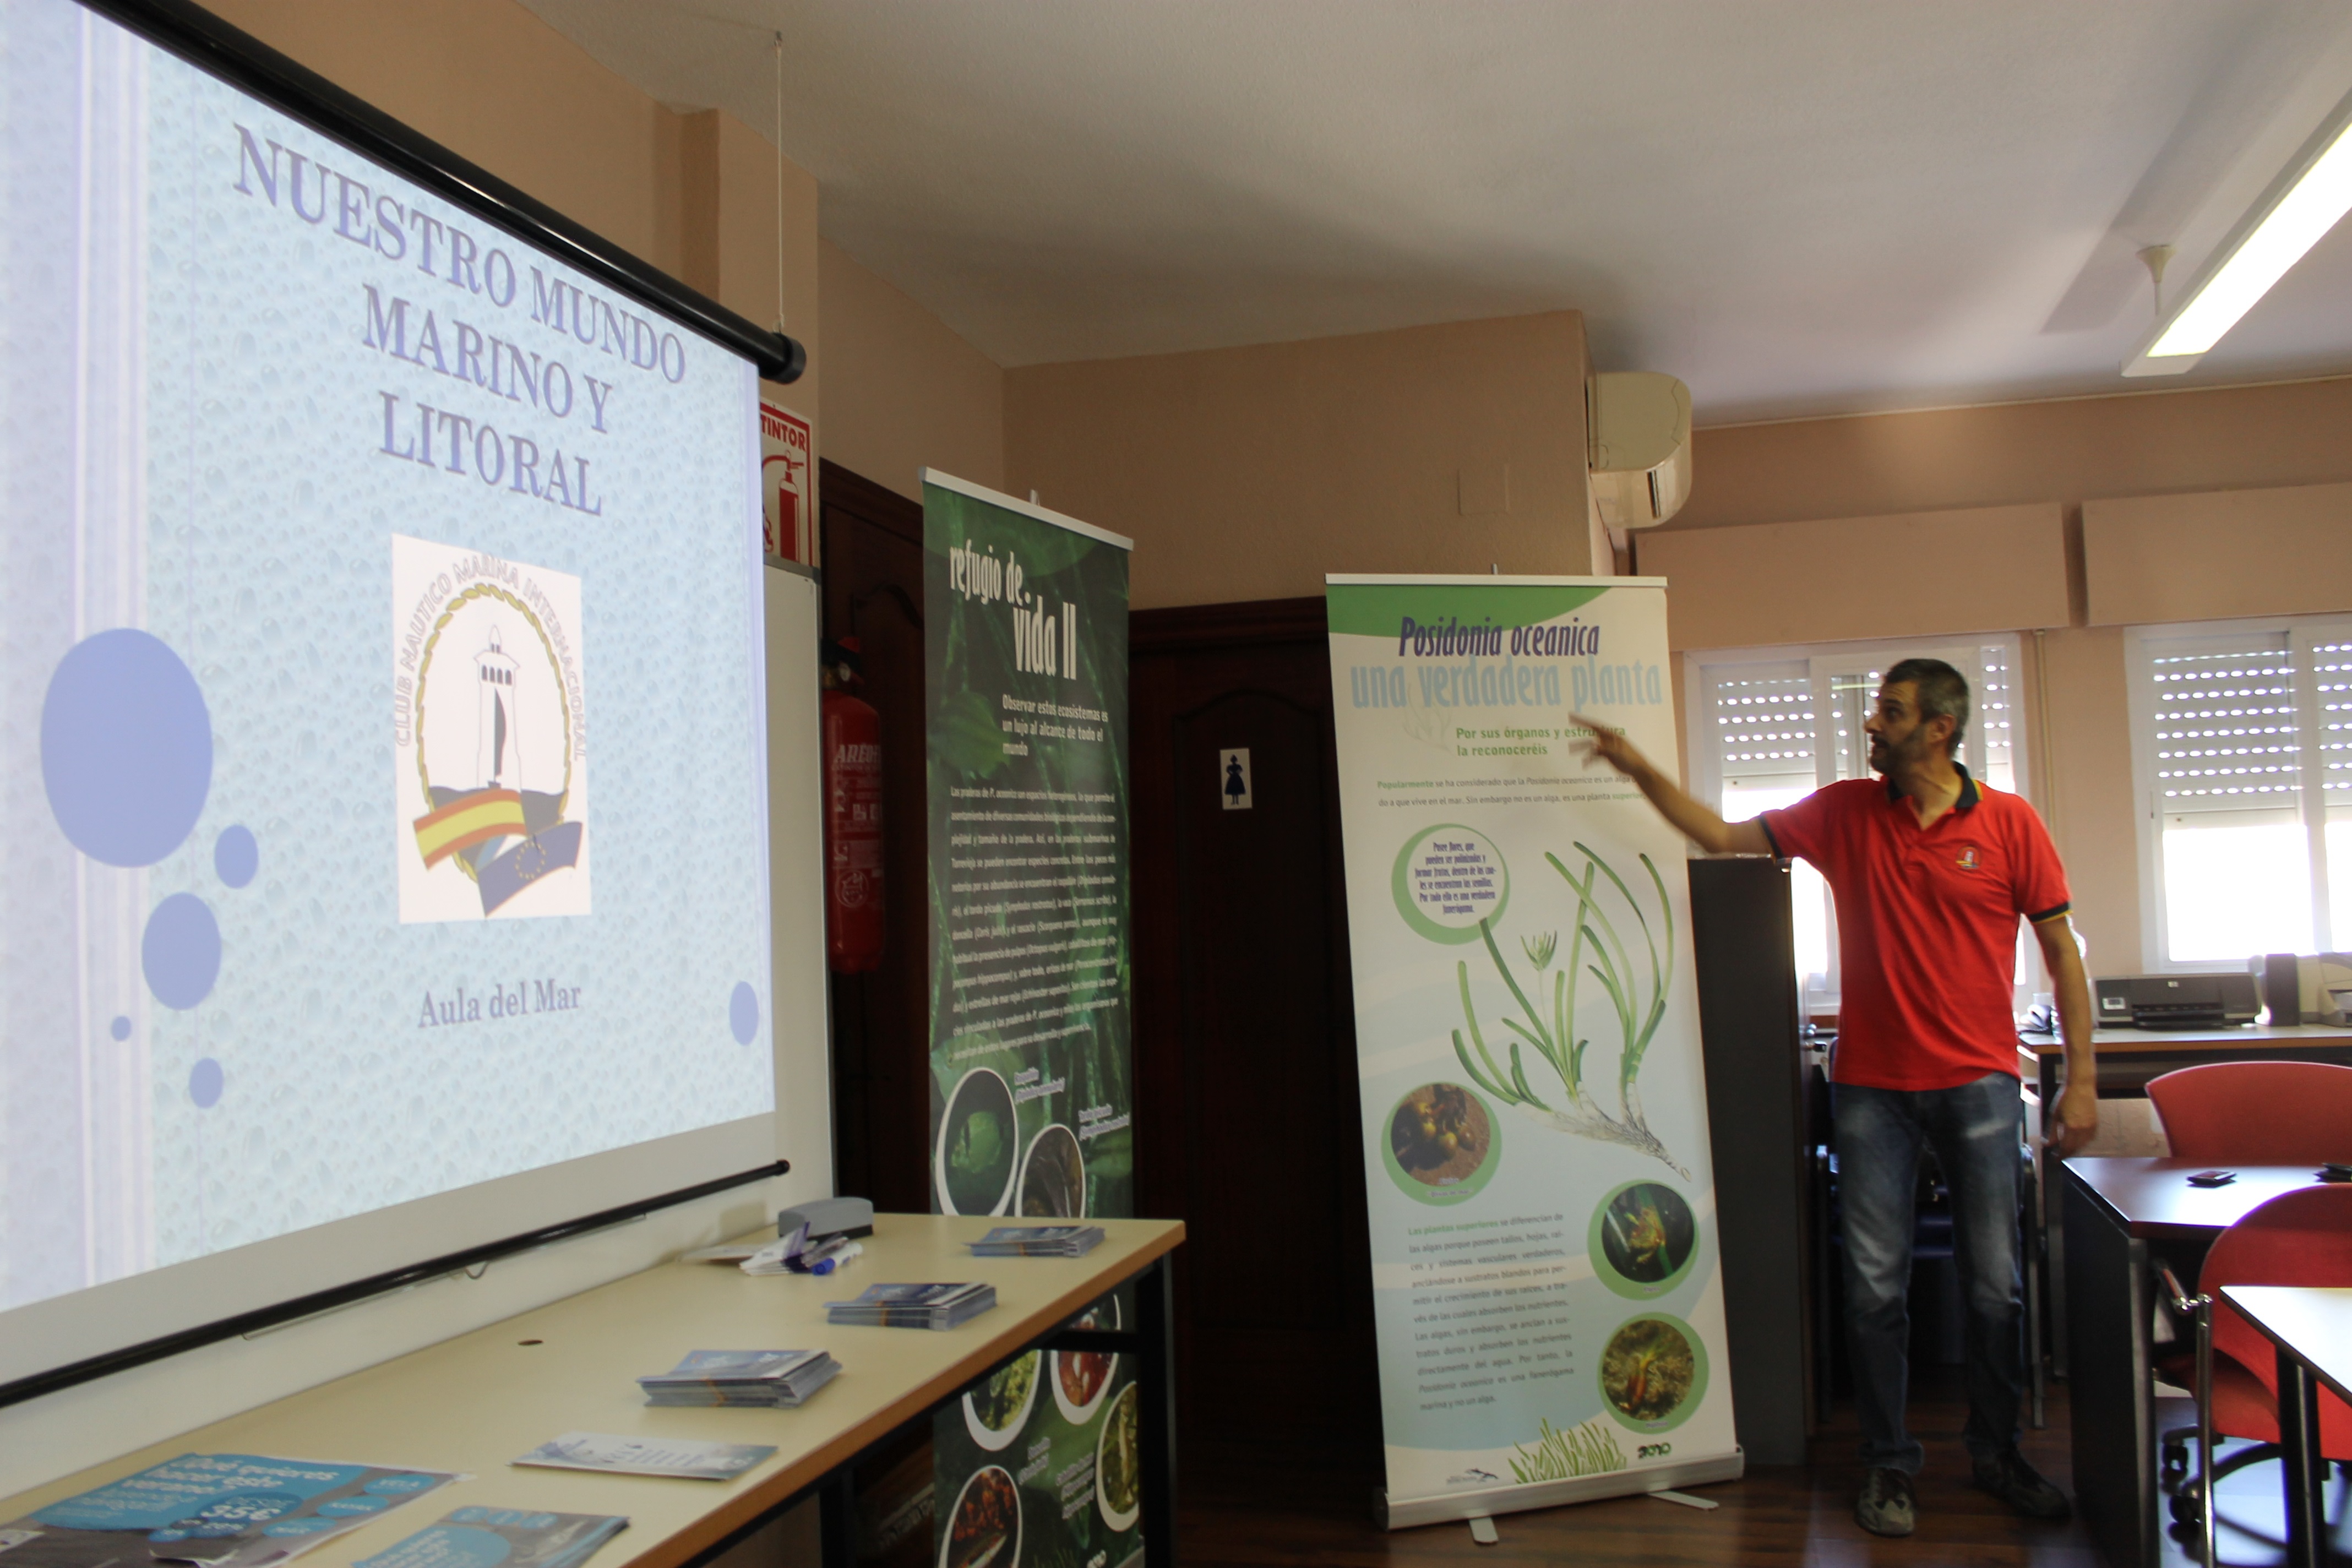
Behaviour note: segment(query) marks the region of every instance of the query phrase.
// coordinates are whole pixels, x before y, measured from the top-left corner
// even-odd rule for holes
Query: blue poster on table
[[[449,1473],[254,1456],[187,1454],[43,1509],[0,1531],[0,1549],[9,1568],[148,1568],[160,1560],[201,1563],[211,1568],[262,1568],[284,1561],[457,1479]]]
[[[470,1506],[453,1510],[436,1523],[408,1537],[383,1552],[356,1561],[352,1568],[575,1568],[629,1522],[626,1517],[558,1513]]]

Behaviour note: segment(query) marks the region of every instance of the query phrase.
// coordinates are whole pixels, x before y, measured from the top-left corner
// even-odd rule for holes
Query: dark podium
[[[1807,1069],[1801,1044],[1788,868],[1771,858],[1739,857],[1689,861],[1693,935],[1714,1170],[1714,1186],[1738,1438],[1750,1464],[1801,1465],[1814,1418],[1811,1354],[1816,1310],[1810,1284],[1820,1239],[1812,1209]]]

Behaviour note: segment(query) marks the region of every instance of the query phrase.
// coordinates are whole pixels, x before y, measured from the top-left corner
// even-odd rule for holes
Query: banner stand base
[[[1736,1449],[1731,1454],[1707,1459],[1544,1482],[1485,1489],[1391,1501],[1384,1489],[1374,1489],[1373,1518],[1376,1527],[1391,1531],[1678,1489],[1740,1479],[1744,1473],[1744,1451]]]

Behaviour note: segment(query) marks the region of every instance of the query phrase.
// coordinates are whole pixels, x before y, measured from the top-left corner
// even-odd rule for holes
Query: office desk
[[[2099,1068],[2099,1092],[2102,1099],[2142,1098],[2148,1080],[2179,1068],[2223,1061],[2258,1059],[2316,1061],[2352,1066],[2352,1029],[2325,1025],[2190,1028],[2179,1030],[2096,1029],[2092,1039]],[[2070,1374],[2070,1348],[2064,1326],[2069,1320],[2063,1213],[2052,1211],[2046,1199],[2058,1184],[2043,1161],[2038,1190],[2045,1196],[2037,1216],[2039,1248],[2046,1260],[2053,1371],[2063,1377]],[[2056,1035],[2020,1034],[2018,1054],[2021,1080],[2039,1096],[2042,1107],[2053,1105],[2063,1083],[2063,1047]]]
[[[2150,1079],[2179,1068],[2221,1061],[2252,1059],[2316,1061],[2352,1066],[2352,1027],[2303,1025],[2147,1030],[2095,1028],[2092,1041],[2099,1068],[2099,1090],[2102,1098],[2141,1098]],[[2044,1106],[2053,1102],[2063,1083],[2063,1045],[2055,1034],[2020,1034],[2018,1049],[2021,1079],[2041,1095]]]
[[[2184,1178],[2207,1165],[2200,1161],[2139,1158],[2079,1158],[2063,1163],[2064,1244],[2068,1276],[2067,1328],[2072,1345],[2072,1447],[2077,1506],[2112,1568],[2156,1568],[2160,1549],[2155,1398],[2150,1357],[2155,1290],[2151,1277],[2154,1256],[2168,1247],[2194,1251],[2268,1198],[2315,1183],[2315,1168],[2305,1166],[2239,1166],[2237,1181],[2219,1188],[2190,1188]]]
[[[2320,1568],[2326,1557],[2325,1490],[2316,1384],[2326,1386],[2340,1398],[2352,1402],[2352,1289],[2233,1285],[2222,1287],[2220,1295],[2277,1349],[2278,1390],[2289,1568]]]
[[[830,1277],[749,1277],[731,1265],[669,1263],[360,1372],[1,1501],[0,1523],[186,1452],[233,1452],[410,1466],[471,1476],[304,1555],[300,1568],[343,1568],[467,1505],[630,1516],[631,1525],[591,1558],[589,1568],[677,1568],[708,1558],[812,1491],[822,1497],[827,1564],[851,1561],[848,1468],[866,1448],[953,1397],[1010,1356],[1035,1345],[1117,1285],[1140,1282],[1135,1343],[1143,1388],[1144,1536],[1152,1564],[1173,1563],[1173,1420],[1167,1263],[1184,1232],[1177,1221],[1099,1219],[1108,1238],[1083,1259],[974,1259],[963,1247],[1000,1220],[883,1214],[853,1268]],[[645,1405],[633,1376],[667,1369],[689,1349],[825,1347],[843,1371],[803,1406],[793,1410],[655,1408]],[[777,1454],[730,1483],[514,1468],[508,1461],[571,1429],[772,1445]],[[823,1305],[880,1281],[985,1280],[997,1286],[998,1306],[953,1331],[827,1326]]]

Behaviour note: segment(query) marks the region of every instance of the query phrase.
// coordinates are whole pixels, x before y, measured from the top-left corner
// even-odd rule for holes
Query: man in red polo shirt
[[[2090,1007],[2063,872],[2040,818],[2022,799],[1983,787],[1955,759],[1970,710],[1967,681],[1946,662],[1914,658],[1888,670],[1865,725],[1871,767],[1884,778],[1833,783],[1790,807],[1732,825],[1674,785],[1617,732],[1591,722],[1593,753],[1635,783],[1664,816],[1708,852],[1801,856],[1820,869],[1837,900],[1843,994],[1832,1075],[1846,1298],[1866,1476],[1855,1505],[1858,1522],[1879,1535],[1909,1535],[1916,1523],[1913,1487],[1925,1450],[1906,1430],[1909,1280],[1918,1152],[1932,1146],[1951,1195],[1956,1254],[1966,1311],[1967,1446],[1977,1484],[2029,1518],[2064,1519],[2069,1500],[2018,1454],[2018,1412],[2023,1378],[2017,1244],[2020,1099],[2011,976],[2018,919],[2032,922],[2055,989],[2066,1044],[2067,1084],[2049,1119],[2049,1147],[2063,1156],[2087,1143],[2098,1122]]]

